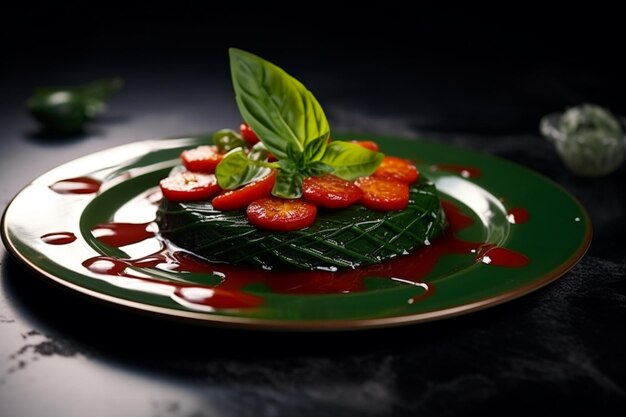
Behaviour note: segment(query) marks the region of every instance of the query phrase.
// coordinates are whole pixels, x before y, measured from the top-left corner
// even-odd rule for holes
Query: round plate
[[[448,317],[488,307],[520,296],[549,283],[568,271],[584,254],[591,241],[591,221],[582,206],[561,187],[530,170],[498,158],[438,143],[390,138],[366,137],[379,143],[382,152],[415,160],[421,172],[435,182],[454,228],[443,240],[447,240],[445,251],[437,240],[420,253],[398,258],[402,267],[379,266],[364,273],[321,274],[275,273],[230,267],[227,275],[218,267],[184,269],[165,252],[154,222],[159,196],[158,182],[177,164],[181,150],[207,142],[210,135],[145,141],[105,150],[67,163],[37,178],[14,198],[3,216],[2,236],[6,246],[19,259],[43,276],[92,297],[131,308],[213,324],[262,329],[295,330],[340,330],[400,325]],[[123,224],[133,237],[126,242],[112,244],[106,235],[115,235]],[[237,291],[226,285],[237,280]]]

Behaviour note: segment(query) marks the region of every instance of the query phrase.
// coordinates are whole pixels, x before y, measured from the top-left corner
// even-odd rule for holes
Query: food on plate
[[[274,269],[288,268],[334,270],[374,264],[394,257],[408,254],[413,249],[428,244],[445,230],[446,220],[434,184],[421,175],[411,161],[379,152],[378,145],[372,140],[331,141],[329,124],[318,101],[301,83],[274,64],[242,50],[230,49],[231,73],[238,106],[244,120],[238,132],[226,129],[214,133],[213,143],[182,151],[181,165],[159,183],[164,197],[159,207],[157,221],[161,235],[176,245],[209,261]]]

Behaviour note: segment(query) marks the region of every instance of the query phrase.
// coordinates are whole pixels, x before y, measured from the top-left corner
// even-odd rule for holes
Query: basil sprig
[[[336,141],[329,143],[330,127],[321,106],[313,95],[304,85],[277,66],[257,56],[232,47],[229,51],[231,74],[238,107],[243,118],[260,139],[262,146],[277,158],[278,162],[269,163],[259,157],[264,152],[252,152],[247,156],[241,148],[230,151],[217,167],[216,175],[221,188],[234,189],[267,175],[268,169],[277,169],[278,173],[272,195],[284,198],[297,198],[301,196],[302,181],[308,177],[330,173],[347,180],[369,175],[376,169],[382,160],[383,154],[374,152],[352,143]]]

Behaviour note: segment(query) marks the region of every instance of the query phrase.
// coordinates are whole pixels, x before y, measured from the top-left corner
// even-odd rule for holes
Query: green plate
[[[438,143],[367,136],[358,138],[376,140],[384,153],[415,160],[421,172],[435,182],[455,228],[439,241],[418,252],[372,268],[341,273],[278,273],[200,263],[181,251],[166,245],[159,237],[153,222],[160,194],[157,184],[177,163],[181,150],[207,141],[211,135],[144,141],[106,150],[69,162],[37,178],[16,196],[4,213],[1,236],[12,254],[45,277],[91,297],[127,307],[210,324],[260,329],[295,330],[343,330],[401,325],[444,318],[486,308],[521,296],[560,277],[580,260],[591,242],[591,224],[585,209],[560,186],[526,168],[498,158]],[[124,245],[107,240],[107,234],[129,240]]]

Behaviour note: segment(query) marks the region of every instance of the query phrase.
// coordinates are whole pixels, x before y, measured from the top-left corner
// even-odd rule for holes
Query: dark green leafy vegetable
[[[237,265],[259,266],[266,269],[283,268],[318,269],[331,269],[373,264],[407,252],[432,240],[443,231],[446,221],[434,185],[425,179],[411,186],[409,206],[403,211],[378,212],[356,205],[337,211],[319,211],[317,219],[311,227],[297,231],[278,233],[258,229],[248,223],[245,212],[231,211],[226,212],[215,210],[208,202],[188,203],[176,203],[163,200],[156,215],[162,236],[178,245],[213,262],[225,262]]]
[[[35,119],[41,124],[45,132],[64,134],[76,133],[84,129],[85,125],[97,115],[103,113],[106,108],[106,100],[123,86],[123,80],[119,78],[101,80],[80,86],[72,87],[48,87],[36,89],[27,103],[27,108]]]
[[[302,180],[310,176],[331,173],[349,179],[370,175],[383,160],[383,155],[358,146],[333,142],[329,143],[330,127],[321,106],[312,93],[297,80],[275,65],[250,53],[237,49],[230,49],[231,74],[237,102],[242,117],[257,135],[267,150],[279,160],[279,164],[273,166],[279,170],[275,186],[272,192],[275,196],[286,198],[297,198],[301,196]],[[258,166],[252,158],[243,159],[241,154],[228,154],[222,162],[241,169],[246,165]],[[220,183],[236,188],[246,184],[245,182],[234,181],[220,177],[233,171],[222,170],[216,174]],[[239,175],[237,179],[252,181],[255,177]],[[236,158],[235,163],[230,163],[229,158]]]

